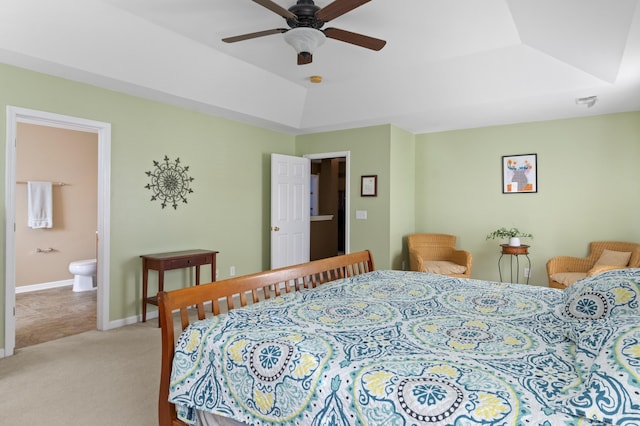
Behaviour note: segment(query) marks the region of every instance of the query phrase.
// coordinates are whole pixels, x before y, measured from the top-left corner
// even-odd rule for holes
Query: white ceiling
[[[0,3],[0,61],[293,134],[297,134],[390,123],[416,133],[640,110],[640,0],[372,0],[326,25],[387,40],[387,45],[378,52],[330,39],[314,53],[313,64],[297,66],[295,51],[277,34],[231,44],[221,42],[221,38],[287,26],[282,17],[250,0],[4,0]],[[591,108],[576,104],[575,98],[596,95],[600,100]],[[310,75],[322,75],[323,83],[314,85],[307,80]],[[296,0],[273,0],[286,9]],[[332,0],[316,0],[321,8]]]

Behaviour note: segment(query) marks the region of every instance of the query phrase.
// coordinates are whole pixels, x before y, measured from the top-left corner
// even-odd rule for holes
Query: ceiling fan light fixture
[[[321,31],[316,29],[305,27],[296,27],[298,28],[293,28],[284,33],[284,40],[295,49],[297,54],[306,53],[313,54],[315,50],[325,42],[326,38],[325,34]]]

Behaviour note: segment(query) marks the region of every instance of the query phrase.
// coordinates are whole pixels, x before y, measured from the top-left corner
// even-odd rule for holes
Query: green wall
[[[502,226],[515,226],[534,235],[534,239],[523,241],[529,244],[532,269],[531,283],[546,285],[546,260],[557,255],[586,256],[588,242],[602,240],[640,241],[640,222],[636,219],[640,208],[640,111],[582,118],[416,135],[416,231],[458,234],[458,246],[471,251],[474,256],[472,278],[498,279],[499,241],[485,239],[486,234]],[[501,169],[502,155],[537,153],[538,166],[538,192],[526,194],[502,194]]]
[[[391,264],[392,269],[409,269],[408,258],[406,254],[406,235],[415,232],[415,188],[416,184],[415,139],[414,135],[396,127],[391,127],[391,154],[390,158],[391,180],[391,197],[389,206],[390,214],[389,232],[390,236]]]
[[[350,151],[351,251],[371,249],[378,269],[400,269],[407,259],[404,237],[412,232],[444,232],[458,235],[458,245],[474,253],[473,278],[497,279],[498,242],[483,239],[487,233],[501,226],[516,226],[535,235],[531,249],[534,284],[545,284],[544,264],[549,257],[560,254],[585,255],[589,240],[640,240],[640,225],[634,220],[640,205],[638,160],[640,156],[640,112],[418,135],[387,125],[298,136],[293,136],[17,68],[0,64],[0,107],[15,106],[112,123],[111,184],[110,321],[130,318],[140,313],[141,275],[139,254],[194,248],[219,249],[218,267],[220,278],[227,278],[230,265],[241,275],[269,268],[270,153],[293,155]],[[153,160],[160,161],[166,156],[190,167],[194,192],[178,209],[161,209],[159,201],[150,201],[151,192],[143,186],[150,182],[145,172],[153,169]],[[538,194],[501,194],[501,156],[505,155],[538,153]],[[378,175],[378,197],[360,197],[360,175]],[[172,271],[166,277],[167,289],[193,279],[182,271]],[[0,341],[4,342],[4,283],[0,291]],[[355,210],[367,210],[368,220],[355,220]],[[0,132],[6,134],[5,113],[0,120]],[[0,150],[0,164],[4,164],[5,149]],[[0,186],[0,198],[4,201],[4,181]],[[0,274],[4,277],[4,265],[0,264]],[[0,256],[6,257],[2,243]]]
[[[270,153],[294,154],[295,137],[211,116],[5,65],[0,65],[0,106],[3,112],[0,122],[0,134],[6,134],[6,106],[10,105],[112,123],[111,184],[110,321],[132,317],[141,312],[141,254],[196,248],[220,250],[218,261],[219,277],[228,277],[229,267],[234,264],[237,274],[245,274],[269,268]],[[194,192],[188,196],[188,204],[180,204],[176,210],[170,207],[161,210],[159,201],[150,201],[151,191],[144,186],[150,181],[145,172],[153,169],[153,160],[160,161],[167,155],[172,161],[179,157],[182,165],[188,165]],[[185,271],[170,271],[165,280],[168,289],[193,279]],[[4,342],[4,301],[5,289],[3,283],[0,293],[0,340]],[[0,198],[4,202],[4,166],[0,175]],[[5,164],[5,149],[0,149],[0,164]],[[211,277],[208,270],[203,268],[203,281]],[[0,273],[4,282],[5,269],[2,263]],[[155,284],[154,272],[149,279]],[[0,244],[3,257],[5,244]]]
[[[296,155],[350,151],[351,166],[350,171],[350,236],[350,251],[354,252],[366,249],[370,249],[377,269],[390,269],[390,238],[389,229],[391,216],[389,209],[391,184],[390,179],[390,125],[363,128],[329,132],[298,136],[296,140]],[[378,175],[377,197],[360,197],[360,179],[361,175]],[[355,219],[356,210],[367,210],[367,220]]]
[[[370,127],[305,135],[296,137],[296,154],[301,155],[319,153],[349,151],[351,156],[350,183],[351,198],[350,215],[351,252],[367,249],[371,250],[377,269],[402,269],[404,260],[403,251],[404,237],[414,229],[415,201],[415,170],[414,165],[415,137],[410,133],[391,125]],[[377,175],[377,197],[360,197],[360,181],[362,175]],[[367,210],[367,220],[356,219],[356,210]]]

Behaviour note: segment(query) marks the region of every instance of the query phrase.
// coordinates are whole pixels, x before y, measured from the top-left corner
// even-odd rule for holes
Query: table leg
[[[198,285],[200,284],[200,265],[197,265],[196,268],[196,280],[195,284]]]
[[[142,322],[146,322],[147,302],[148,280],[148,270],[147,265],[145,260],[143,260],[143,265],[142,288]]]
[[[513,283],[513,261],[514,255],[510,255],[510,282]],[[516,258],[517,260],[517,255]]]
[[[500,282],[503,282],[502,278],[501,265],[501,260],[504,255],[505,254],[501,254],[501,255],[498,261],[498,266],[499,272]]]
[[[164,269],[160,269],[159,271],[158,269],[158,293],[163,291],[164,287]],[[158,327],[160,327],[160,313],[158,316]],[[159,308],[159,303],[158,305],[158,310]]]

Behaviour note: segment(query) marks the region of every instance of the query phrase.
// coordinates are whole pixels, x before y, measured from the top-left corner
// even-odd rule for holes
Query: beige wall
[[[16,178],[17,182],[40,181],[65,182],[65,186],[53,185],[53,227],[49,229],[32,229],[27,226],[27,185],[19,182],[16,191],[16,287],[72,279],[67,267],[71,261],[96,257],[97,199],[97,170],[98,146],[96,134],[23,123],[19,123],[17,130],[16,159]],[[43,249],[54,248],[51,253],[38,253],[37,248]]]

